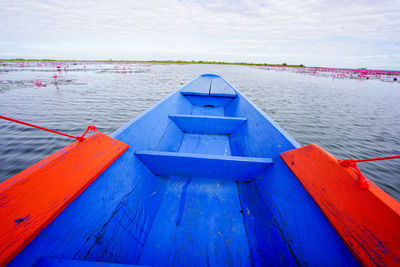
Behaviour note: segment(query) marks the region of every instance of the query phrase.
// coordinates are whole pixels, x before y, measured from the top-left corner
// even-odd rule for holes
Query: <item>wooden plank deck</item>
[[[232,181],[219,179],[207,179],[187,177],[178,177],[174,176],[169,178],[165,193],[157,215],[155,219],[138,264],[157,266],[251,266],[251,259],[238,195],[236,183]],[[190,134],[186,133],[178,153],[187,154],[196,153],[196,156],[200,156],[204,153],[230,156],[229,140],[227,135],[212,135]],[[203,169],[208,168],[203,165]]]
[[[45,228],[70,203],[128,148],[128,145],[101,133],[97,133],[80,142],[76,142],[53,154],[0,184],[0,265],[5,265]]]
[[[311,195],[339,234],[362,264],[366,266],[398,266],[400,262],[400,203],[392,198],[370,181],[368,188],[362,188],[355,171],[340,166],[337,159],[316,145],[310,145],[282,153],[282,158]]]

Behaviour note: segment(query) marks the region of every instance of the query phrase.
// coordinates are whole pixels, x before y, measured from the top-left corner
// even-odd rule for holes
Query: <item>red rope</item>
[[[365,159],[355,160],[355,162],[360,162],[375,161],[382,160],[391,159],[400,158],[400,155],[397,155],[393,156],[383,157],[375,158]]]
[[[368,185],[367,178],[362,174],[357,165],[358,162],[362,162],[373,161],[384,160],[391,159],[400,158],[400,155],[396,155],[394,156],[382,157],[376,158],[364,159],[354,160],[356,159],[351,159],[339,160],[340,165],[346,168],[349,167],[350,167],[354,168],[358,175],[359,180],[362,188],[368,188]]]
[[[54,133],[68,137],[76,139],[76,140],[81,141],[85,140],[84,136],[86,135],[88,131],[92,131],[96,132],[97,130],[97,128],[96,127],[92,125],[87,127],[86,131],[80,136],[74,136],[56,131],[32,124],[21,121],[3,116],[0,115],[0,118],[18,123],[36,128]]]

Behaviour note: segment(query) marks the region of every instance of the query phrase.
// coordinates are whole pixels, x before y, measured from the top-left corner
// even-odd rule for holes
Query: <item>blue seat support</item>
[[[248,157],[226,156],[217,155],[197,154],[173,152],[153,151],[141,151],[139,152],[135,152],[136,156],[155,174],[159,176],[177,176],[192,177],[211,178],[242,181],[249,181],[257,177],[273,164],[273,160],[270,158],[258,158]]]

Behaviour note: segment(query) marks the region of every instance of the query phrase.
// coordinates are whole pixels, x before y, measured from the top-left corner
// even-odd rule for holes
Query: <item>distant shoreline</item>
[[[289,65],[285,63],[281,64],[254,63],[234,62],[228,62],[206,61],[188,61],[176,60],[178,61],[170,60],[148,60],[150,61],[140,60],[65,60],[43,59],[0,59],[0,61],[29,61],[52,62],[82,62],[111,63],[155,63],[178,64],[210,64],[233,65],[239,65],[260,66],[283,67],[307,67],[302,64],[298,65]]]
[[[61,62],[98,63],[141,63],[164,64],[202,64],[225,65],[235,65],[250,66],[273,67],[282,67],[311,69],[330,70],[340,70],[363,71],[373,71],[394,72],[398,73],[400,70],[394,70],[374,68],[360,68],[338,67],[330,67],[310,66],[306,66],[302,64],[296,65],[283,63],[281,64],[255,63],[237,62],[230,62],[208,61],[194,61],[172,60],[66,60],[44,59],[27,59],[18,58],[14,59],[0,59],[0,61],[19,62]]]

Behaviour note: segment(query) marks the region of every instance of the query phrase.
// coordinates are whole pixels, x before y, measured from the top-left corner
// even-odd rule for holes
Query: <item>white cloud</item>
[[[400,53],[400,4],[398,0],[375,1],[315,1],[311,0],[299,1],[239,1],[227,0],[205,1],[172,1],[157,0],[141,1],[115,0],[111,2],[103,0],[95,1],[70,0],[66,1],[22,1],[2,0],[0,4],[0,57],[18,57],[102,59],[168,59],[245,61],[279,63],[283,62],[297,64],[352,67],[367,66],[389,66],[400,68],[398,57]]]

